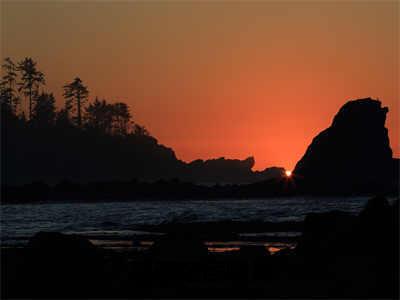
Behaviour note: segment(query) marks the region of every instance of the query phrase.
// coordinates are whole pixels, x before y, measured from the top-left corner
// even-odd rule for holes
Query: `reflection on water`
[[[271,242],[265,242],[261,241],[259,242],[237,241],[228,241],[224,242],[216,241],[205,242],[205,244],[208,248],[209,252],[214,252],[219,253],[224,252],[239,251],[241,246],[262,246],[272,254],[272,255],[283,249],[288,248],[293,249],[296,243],[292,242],[293,243]]]
[[[260,242],[234,241],[219,242],[213,241],[204,242],[210,253],[223,253],[228,252],[239,251],[241,246],[264,246],[272,255],[285,248],[293,248],[295,243],[275,243],[271,242],[265,243]],[[133,242],[129,240],[103,240],[89,239],[95,245],[106,249],[110,249],[122,251],[131,250],[144,251],[149,249],[154,243],[154,241],[139,241]]]
[[[267,247],[268,251],[272,254],[274,254],[278,252],[284,248],[272,247]]]
[[[240,247],[208,247],[208,251],[214,253],[221,253],[226,252],[239,251],[240,249]]]

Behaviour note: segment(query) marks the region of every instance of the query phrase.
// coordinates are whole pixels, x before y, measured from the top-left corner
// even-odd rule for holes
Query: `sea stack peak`
[[[351,100],[342,106],[338,113],[334,118],[332,126],[338,127],[339,126],[348,126],[350,122],[352,126],[373,127],[384,127],[386,116],[388,109],[387,107],[382,107],[380,100],[375,100],[371,98],[363,98],[365,99]]]

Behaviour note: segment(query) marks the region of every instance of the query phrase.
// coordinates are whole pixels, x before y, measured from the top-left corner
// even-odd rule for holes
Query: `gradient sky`
[[[173,148],[178,158],[188,161],[199,158],[205,159],[223,156],[243,159],[252,154],[256,160],[255,170],[275,165],[292,169],[316,134],[330,125],[335,114],[347,100],[368,97],[379,98],[389,109],[387,124],[394,153],[399,157],[399,1],[316,1],[312,2],[230,1],[125,1],[121,2],[101,1],[1,1],[1,58],[9,56],[18,61],[27,55],[35,59],[46,76],[48,90],[54,92],[60,105],[63,85],[78,75],[89,86],[91,100],[96,96],[128,103],[137,122],[146,126],[159,142]]]

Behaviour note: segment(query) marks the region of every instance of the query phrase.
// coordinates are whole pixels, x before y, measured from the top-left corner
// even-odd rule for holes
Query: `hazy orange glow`
[[[217,253],[221,253],[235,251],[239,251],[240,249],[240,247],[208,247],[208,251],[210,252]]]
[[[287,177],[291,177],[292,173],[292,171],[288,170],[287,171],[286,169],[285,174]]]
[[[228,157],[242,159],[251,155],[255,156],[257,170],[274,165],[292,169],[314,136],[330,124],[335,113],[349,99],[368,97],[378,98],[390,109],[387,122],[392,146],[397,157],[400,149],[399,144],[399,1],[316,1],[312,2],[230,1],[147,1],[118,2],[48,1],[1,1],[2,57],[10,56],[17,61],[28,55],[37,60],[46,77],[48,89],[54,92],[60,105],[63,85],[78,75],[87,83],[92,100],[95,96],[127,102],[131,106],[135,120],[145,125],[160,142],[173,148],[179,158],[188,161],[199,158]]]

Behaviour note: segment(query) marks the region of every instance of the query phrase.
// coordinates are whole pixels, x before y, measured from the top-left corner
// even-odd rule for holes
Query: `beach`
[[[66,298],[105,297],[121,298],[134,297],[261,297],[265,298],[286,297],[330,297],[341,298],[346,297],[391,298],[398,295],[398,230],[398,202],[389,203],[385,198],[378,198],[368,202],[359,214],[351,214],[339,210],[319,213],[308,213],[303,222],[245,222],[231,221],[179,223],[143,224],[122,239],[110,232],[101,236],[89,232],[79,235],[54,232],[40,232],[31,237],[26,245],[2,247],[2,296],[13,298],[37,297],[53,298],[62,293]],[[379,233],[379,240],[374,240]]]

